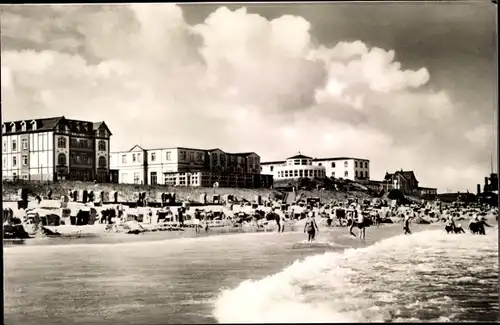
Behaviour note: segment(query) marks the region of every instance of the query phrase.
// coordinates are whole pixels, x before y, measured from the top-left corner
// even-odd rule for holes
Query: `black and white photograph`
[[[421,1],[254,2],[0,4],[4,325],[120,325],[248,323],[500,322],[498,211],[498,43],[496,1]]]

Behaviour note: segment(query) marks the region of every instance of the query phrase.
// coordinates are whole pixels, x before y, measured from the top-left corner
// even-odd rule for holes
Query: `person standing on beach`
[[[309,243],[315,240],[315,238],[316,232],[320,232],[319,231],[318,227],[313,217],[313,213],[311,212],[309,212],[307,216],[307,219],[305,224],[304,233],[306,233],[307,231],[308,237],[308,241]]]

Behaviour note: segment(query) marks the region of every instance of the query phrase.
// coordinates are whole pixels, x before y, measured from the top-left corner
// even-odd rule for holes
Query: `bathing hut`
[[[96,222],[97,218],[97,212],[95,208],[90,208],[89,219],[89,223],[87,224],[92,225]]]
[[[220,204],[220,195],[218,194],[213,194],[212,200],[213,204]]]
[[[66,195],[62,195],[60,201],[61,201],[60,206],[60,208],[67,208],[69,200],[69,197]]]
[[[127,211],[127,214],[126,221],[132,221],[143,222],[144,218],[144,217],[143,213],[141,213],[136,209],[131,209]]]

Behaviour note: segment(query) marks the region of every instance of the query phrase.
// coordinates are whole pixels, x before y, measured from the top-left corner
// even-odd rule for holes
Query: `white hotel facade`
[[[139,184],[204,187],[212,187],[216,182],[221,187],[268,187],[272,185],[272,176],[260,176],[260,156],[253,152],[241,153],[227,153],[219,149],[213,149],[209,150],[179,147],[152,149],[144,149],[136,144],[131,150],[111,153],[111,170],[118,170],[118,182],[126,184]]]
[[[330,177],[346,179],[359,182],[368,182],[370,178],[369,160],[365,159],[344,157],[334,158],[313,158],[299,154],[288,158],[284,161],[264,162],[261,163],[262,170],[261,173],[266,174],[273,175],[274,180],[322,177]]]

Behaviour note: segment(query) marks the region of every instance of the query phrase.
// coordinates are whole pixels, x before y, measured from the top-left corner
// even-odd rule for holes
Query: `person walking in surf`
[[[309,212],[307,216],[307,219],[305,224],[304,233],[306,233],[307,231],[308,237],[308,241],[309,243],[315,240],[315,238],[316,232],[320,232],[319,231],[318,227],[313,217],[313,213],[311,212]]]
[[[412,234],[410,228],[410,220],[411,218],[409,214],[407,213],[405,216],[403,223],[403,228],[405,236],[407,234]]]
[[[357,236],[352,231],[355,226],[357,226],[360,231],[360,239],[364,240],[366,235],[365,228],[365,218],[362,212],[363,211],[357,210],[359,209],[354,209],[352,221],[350,228],[350,234],[355,237]]]

